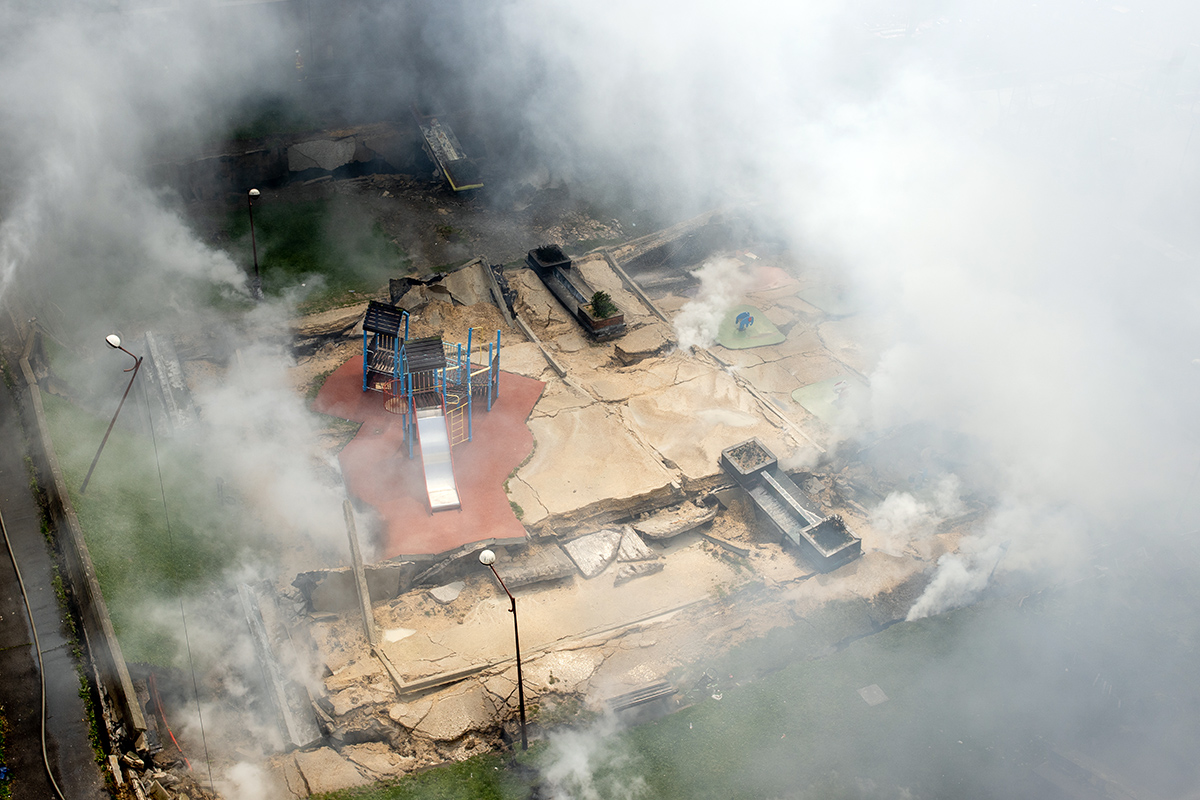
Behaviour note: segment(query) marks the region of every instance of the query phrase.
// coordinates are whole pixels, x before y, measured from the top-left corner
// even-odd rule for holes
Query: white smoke
[[[225,772],[224,776],[217,779],[217,787],[224,800],[263,800],[270,796],[270,790],[274,788],[267,772],[261,766],[246,762],[239,762]]]
[[[907,492],[892,492],[870,512],[870,527],[876,533],[874,549],[898,556],[913,544],[933,536],[942,522],[962,512],[965,508],[960,495],[962,482],[955,474],[948,474],[940,477],[922,500]]]
[[[294,361],[281,344],[261,339],[240,350],[222,383],[209,386],[196,393],[197,404],[201,407],[205,455],[214,473],[225,476],[226,483],[240,492],[243,503],[274,529],[268,533],[281,543],[299,534],[317,546],[324,556],[344,553],[346,545],[341,503],[345,494],[336,460],[319,457],[314,445],[318,438],[316,421],[288,381],[287,370]],[[265,327],[281,324],[285,310],[264,304],[255,312]]]
[[[1089,534],[1086,518],[1078,512],[1059,507],[1048,508],[1027,497],[1022,499],[1013,498],[992,512],[980,529],[960,541],[958,552],[945,554],[939,558],[933,578],[906,616],[909,621],[942,613],[971,604],[980,597],[994,577],[1013,572],[1035,575],[1046,570],[1059,579],[1079,574],[1084,567],[1078,556]]]
[[[619,768],[631,761],[632,755],[622,748],[622,740],[614,735],[619,727],[615,716],[607,713],[591,726],[580,729],[561,729],[550,734],[543,772],[554,800],[634,800],[646,796],[647,786],[641,776],[629,779],[626,775],[618,779],[617,774],[625,772]]]
[[[681,308],[674,321],[676,339],[680,348],[685,350],[694,346],[706,347],[714,343],[718,335],[721,322],[726,312],[739,301],[750,284],[750,277],[742,271],[740,262],[727,258],[718,258],[708,261],[690,274],[700,280],[700,286],[696,297],[689,301]]]

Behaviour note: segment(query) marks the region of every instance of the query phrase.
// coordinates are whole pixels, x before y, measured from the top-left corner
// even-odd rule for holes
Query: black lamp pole
[[[251,188],[247,194],[250,228],[252,243],[253,264],[254,270],[254,280],[252,286],[252,293],[255,299],[262,299],[262,295],[261,280],[257,261],[256,244],[253,216],[253,198],[260,195],[259,190]]]
[[[80,494],[84,494],[102,452],[115,425],[117,418],[132,387],[142,362],[144,358],[136,356],[122,346],[119,337],[115,334],[106,337],[106,343],[111,347],[122,351],[134,358],[135,362],[133,367],[125,369],[124,371],[133,373],[116,411],[110,423],[97,452],[91,464],[80,489]]]
[[[527,750],[527,741],[525,703],[523,689],[523,681],[519,639],[519,633],[515,599],[494,567],[495,555],[493,551],[484,549],[479,556],[480,562],[489,567],[510,599],[510,609],[514,619],[514,633],[515,641],[520,725],[521,731],[521,744],[522,750]]]

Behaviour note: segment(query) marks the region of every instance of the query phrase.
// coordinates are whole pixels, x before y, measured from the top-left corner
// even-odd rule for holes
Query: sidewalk
[[[0,511],[26,586],[40,642],[46,673],[47,707],[47,752],[60,789],[71,800],[107,798],[101,773],[94,760],[83,703],[78,694],[79,680],[69,640],[63,635],[60,609],[52,585],[53,575],[52,562],[41,529],[41,516],[29,490],[29,476],[23,459],[26,445],[14,401],[8,389],[0,389]],[[0,542],[0,671],[0,705],[10,727],[6,739],[7,762],[12,774],[13,798],[54,798],[54,793],[45,773],[41,748],[41,692],[37,660],[23,599],[7,548]]]

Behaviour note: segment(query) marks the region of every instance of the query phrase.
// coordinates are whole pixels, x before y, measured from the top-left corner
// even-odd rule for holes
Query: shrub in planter
[[[612,316],[617,313],[618,309],[613,302],[610,295],[602,291],[596,291],[592,296],[590,301],[592,316],[598,319],[604,319]]]

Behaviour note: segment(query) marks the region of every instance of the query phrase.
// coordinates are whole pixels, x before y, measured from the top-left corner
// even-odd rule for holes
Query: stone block
[[[352,763],[327,746],[308,752],[298,752],[294,754],[295,762],[311,794],[317,794],[345,789],[364,784],[367,780]]]
[[[563,548],[584,576],[589,579],[599,574],[615,559],[622,540],[622,533],[614,530],[603,530],[598,532],[580,537],[564,544]]]

